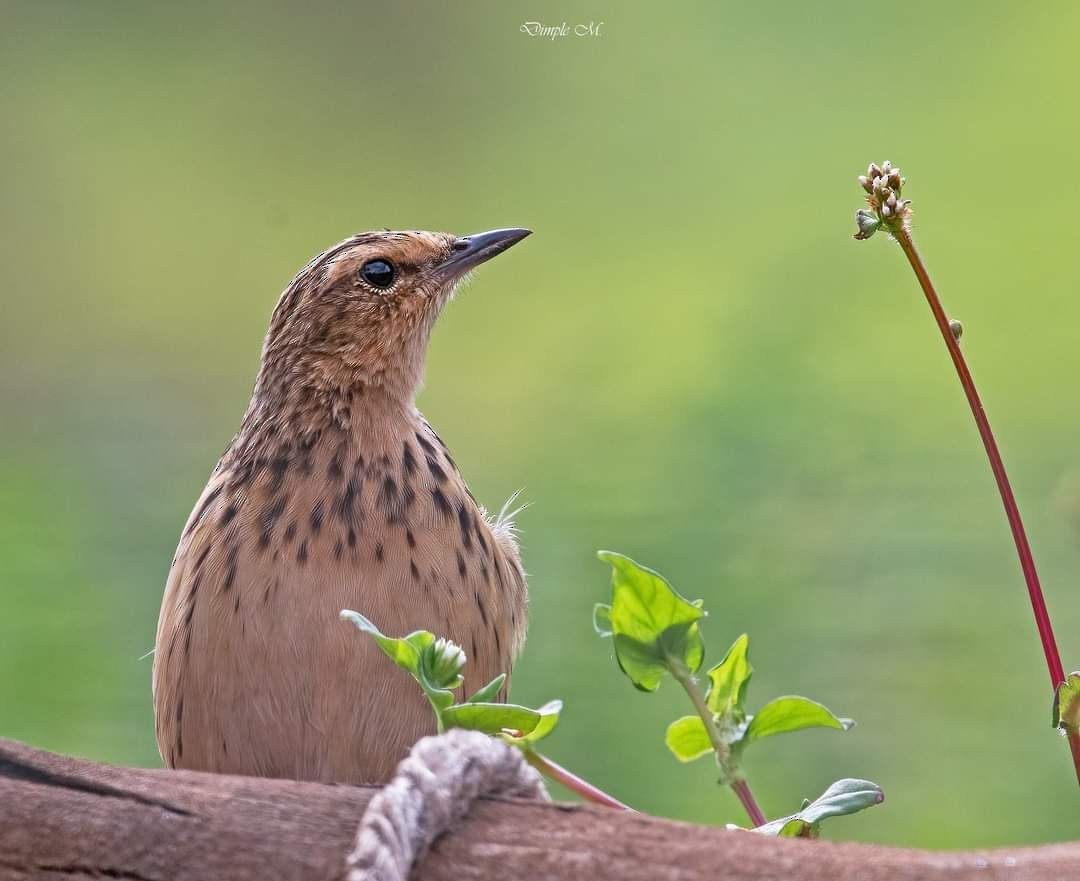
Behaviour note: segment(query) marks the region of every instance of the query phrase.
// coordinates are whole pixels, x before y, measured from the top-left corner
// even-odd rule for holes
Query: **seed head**
[[[870,209],[860,209],[856,214],[857,231],[853,237],[860,240],[868,238],[882,226],[892,233],[907,229],[910,225],[911,211],[911,201],[902,198],[901,191],[907,180],[887,159],[880,166],[875,163],[870,163],[866,174],[858,177],[859,184],[867,194],[866,201]]]

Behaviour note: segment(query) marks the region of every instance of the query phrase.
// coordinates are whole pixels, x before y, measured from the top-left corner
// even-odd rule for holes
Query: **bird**
[[[388,634],[402,635],[422,628],[458,643],[467,655],[463,695],[510,671],[527,631],[527,585],[511,513],[491,515],[474,499],[449,450],[415,405],[431,331],[442,309],[475,268],[530,235],[528,229],[510,228],[463,236],[421,231],[376,231],[353,235],[311,260],[285,288],[272,313],[250,404],[186,522],[166,581],[155,642],[152,686],[157,744],[167,768],[327,782],[384,783],[417,739],[436,732],[435,716],[419,688],[368,639],[337,617],[344,607],[359,610]],[[498,696],[505,700],[509,677]]]

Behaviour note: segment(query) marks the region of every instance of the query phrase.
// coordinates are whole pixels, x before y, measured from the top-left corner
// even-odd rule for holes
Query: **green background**
[[[520,518],[532,599],[530,640],[513,682],[521,702],[567,701],[549,753],[644,811],[713,823],[743,820],[733,795],[714,786],[708,762],[678,766],[662,746],[665,724],[687,708],[670,683],[653,696],[635,693],[589,625],[593,603],[607,596],[608,573],[593,551],[609,546],[663,571],[684,594],[706,599],[708,662],[743,631],[752,634],[751,706],[782,692],[805,692],[860,723],[851,733],[811,732],[767,740],[749,752],[747,772],[767,814],[786,814],[839,776],[868,776],[888,791],[884,807],[828,826],[827,836],[947,848],[1075,838],[1080,805],[1065,746],[1051,730],[1048,679],[1001,507],[953,371],[900,251],[883,238],[853,242],[858,175],[872,158],[900,163],[915,201],[917,238],[951,311],[965,322],[964,344],[998,431],[1044,577],[1066,667],[1080,666],[1080,474],[1075,226],[1079,6],[1068,4],[561,3],[516,4],[0,3],[0,735],[105,761],[155,765],[149,661],[161,590],[180,526],[246,406],[268,317],[279,291],[311,256],[354,231],[390,226],[463,232],[525,224],[537,234],[483,271],[437,326],[420,406],[450,445],[478,497],[493,508],[520,486],[531,505]],[[603,23],[600,37],[533,39],[518,30],[524,21]]]

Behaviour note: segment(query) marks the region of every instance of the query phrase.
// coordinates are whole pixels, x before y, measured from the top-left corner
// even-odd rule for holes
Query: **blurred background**
[[[1051,731],[1048,679],[1001,506],[954,372],[900,250],[883,238],[853,242],[858,176],[872,159],[900,164],[916,207],[916,237],[963,337],[1027,519],[1067,669],[1080,667],[1080,426],[1075,174],[1078,5],[910,2],[893,9],[862,4],[530,2],[378,4],[6,2],[0,13],[0,735],[99,760],[155,766],[149,659],[162,589],[179,530],[246,406],[268,317],[280,291],[310,257],[357,230],[414,227],[464,232],[526,224],[537,234],[483,271],[437,326],[420,406],[449,444],[478,498],[494,508],[520,486],[531,505],[520,518],[532,596],[530,639],[513,684],[520,702],[567,701],[549,753],[645,812],[711,823],[744,821],[735,797],[715,785],[708,762],[679,766],[663,747],[664,726],[687,707],[671,683],[652,696],[635,692],[590,627],[591,606],[608,595],[608,570],[593,557],[597,547],[616,548],[665,573],[682,593],[706,600],[708,662],[744,631],[751,633],[751,706],[783,692],[807,693],[860,723],[851,733],[811,732],[766,740],[748,754],[748,775],[767,814],[783,815],[842,775],[872,778],[888,791],[884,807],[827,825],[826,836],[937,848],[1075,838],[1080,806],[1065,744]],[[570,25],[565,39],[532,38],[520,30],[524,22]],[[594,22],[601,35],[574,37],[573,25]]]

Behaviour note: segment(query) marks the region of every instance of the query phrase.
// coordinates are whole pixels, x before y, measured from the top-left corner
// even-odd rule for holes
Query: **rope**
[[[346,881],[407,881],[411,867],[425,854],[435,839],[458,823],[469,811],[474,801],[485,796],[526,798],[548,801],[549,797],[538,772],[527,764],[519,751],[497,739],[476,731],[453,729],[445,734],[421,739],[398,766],[394,778],[368,804],[357,833],[354,848],[346,860]]]

